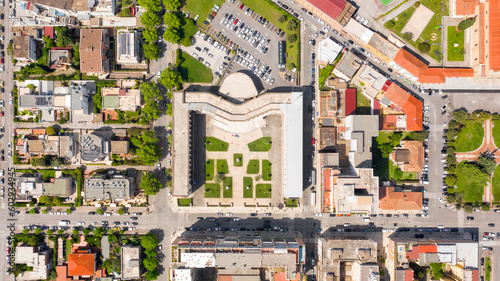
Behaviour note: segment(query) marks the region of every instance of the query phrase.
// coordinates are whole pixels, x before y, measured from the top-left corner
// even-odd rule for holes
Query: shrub
[[[413,6],[416,8],[418,8],[420,6],[420,2],[418,1],[416,2],[415,2]]]
[[[287,37],[288,42],[291,43],[295,43],[297,40],[297,34],[291,34],[291,35]]]
[[[430,46],[428,43],[423,42],[418,44],[418,50],[422,53],[427,53],[429,52],[431,47]]]
[[[471,18],[463,21],[458,24],[458,29],[463,31],[464,30],[469,28],[474,25],[474,24],[476,20],[475,18]]]
[[[413,33],[409,32],[407,32],[403,34],[403,39],[407,41],[411,41],[413,38]]]
[[[389,21],[385,24],[386,28],[390,29],[394,28],[395,24],[395,21],[391,20]]]
[[[287,17],[286,15],[282,15],[278,17],[278,21],[281,23],[283,23],[287,21]]]
[[[297,30],[298,26],[298,25],[297,21],[294,20],[290,20],[287,25],[288,30],[293,31]]]

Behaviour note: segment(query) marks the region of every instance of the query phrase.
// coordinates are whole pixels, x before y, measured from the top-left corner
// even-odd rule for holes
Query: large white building
[[[138,36],[136,30],[122,30],[117,31],[116,44],[117,42],[116,53],[116,59],[118,63],[125,64],[133,64],[138,63]]]

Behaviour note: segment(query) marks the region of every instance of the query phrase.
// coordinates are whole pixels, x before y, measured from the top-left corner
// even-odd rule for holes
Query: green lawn
[[[261,151],[265,152],[270,150],[272,145],[271,137],[263,137],[261,138],[256,140],[248,144],[248,147],[250,151]]]
[[[256,187],[256,198],[271,198],[272,191],[271,186],[271,184],[257,184]]]
[[[333,64],[329,64],[319,70],[319,84],[320,88],[326,87],[325,86],[325,81],[331,74],[335,66]]]
[[[205,142],[206,149],[209,151],[227,151],[228,149],[229,144],[228,143],[214,137],[206,137]]]
[[[492,270],[491,266],[491,262],[490,257],[485,257],[485,279],[486,281],[490,281],[491,275],[491,270]]]
[[[449,1],[423,0],[419,0],[420,4],[425,6],[435,13],[421,34],[419,38],[414,38],[407,42],[415,47],[420,43],[428,40],[428,43],[432,46],[428,54],[430,56],[437,61],[441,63],[443,54],[442,55],[441,41],[442,33],[441,35],[442,16],[448,16],[449,6]],[[384,25],[395,33],[404,40],[402,36],[401,31],[404,26],[415,11],[415,7],[411,7],[393,19],[395,24],[392,28],[390,27],[391,23],[387,22]],[[444,13],[442,9],[442,8],[444,8]]]
[[[259,160],[253,159],[251,160],[250,160],[247,166],[247,174],[258,174],[259,172]]]
[[[190,207],[192,203],[193,199],[191,198],[179,198],[178,201],[178,206],[183,207]]]
[[[199,14],[199,18],[197,24],[205,28],[206,26],[203,22],[208,16],[212,11],[214,4],[216,4],[220,6],[226,1],[222,0],[205,0],[201,1],[197,0],[186,0],[184,5],[183,10],[187,12],[187,11],[191,12],[190,17],[194,19]]]
[[[253,198],[253,179],[250,177],[244,177],[243,180],[243,198]],[[250,188],[247,188],[248,187]]]
[[[492,131],[492,135],[496,146],[499,147],[500,147],[500,120],[492,120],[493,126]]]
[[[356,99],[356,114],[361,115],[369,115],[371,112],[371,105],[370,100],[363,95],[359,89],[357,90]]]
[[[220,198],[220,185],[216,183],[206,183],[205,186],[205,198]]]
[[[185,82],[196,83],[211,83],[213,78],[211,70],[198,60],[194,58],[188,54],[184,52],[180,51],[180,56],[178,56],[176,64],[177,64],[179,72],[180,72],[182,77]]]
[[[497,168],[493,176],[492,183],[492,191],[495,203],[496,202],[500,202],[500,166],[497,166]]]
[[[457,152],[465,152],[472,151],[480,147],[482,143],[484,135],[483,123],[476,121],[469,120],[464,122],[465,126],[463,127],[458,135],[454,145]]]
[[[268,160],[262,160],[262,176],[263,180],[267,181],[271,181],[272,175],[272,165],[270,161]]]
[[[232,177],[225,177],[223,181],[223,198],[232,198],[233,196],[233,184]]]
[[[396,170],[397,166],[394,165],[393,161],[389,160],[389,178],[392,179],[400,181],[409,180],[417,180],[418,176],[418,173],[414,172],[403,172],[402,176],[396,179],[395,176],[394,171]]]
[[[471,175],[465,174],[462,170],[462,166],[466,163],[465,161],[459,163],[456,170],[457,180],[455,192],[463,192],[464,196],[464,202],[482,202],[484,191],[484,184],[479,184],[473,179],[472,179]]]
[[[207,159],[205,166],[205,171],[206,177],[205,175],[206,180],[213,180],[214,178],[215,173],[214,170],[215,165],[214,164],[214,160],[210,160],[212,159],[208,160]]]
[[[233,166],[238,167],[242,167],[243,165],[243,155],[241,154],[234,154],[233,157]],[[239,163],[238,161],[239,158]]]
[[[286,199],[284,200],[285,202],[285,206],[288,207],[297,207],[298,205],[298,199]]]
[[[395,0],[381,0],[382,4],[385,6],[386,6]]]
[[[464,56],[465,52],[464,47],[464,31],[457,30],[456,26],[449,26],[447,32],[448,32],[447,41],[447,57],[448,61],[464,61]],[[454,44],[458,44],[457,48]]]
[[[217,172],[218,174],[222,173],[225,174],[229,174],[229,169],[228,165],[227,160],[223,159],[218,159],[217,162]]]
[[[260,15],[267,19],[273,24],[279,28],[286,33],[286,36],[290,36],[291,34],[296,33],[298,38],[297,42],[290,44],[287,40],[286,45],[286,53],[287,51],[286,64],[288,69],[291,70],[294,68],[293,65],[299,69],[300,65],[299,61],[300,57],[299,49],[300,43],[300,22],[296,19],[273,3],[269,0],[261,0],[257,1],[253,0],[242,0],[243,3],[250,8]],[[299,23],[298,27],[296,31],[289,31],[287,28],[288,22],[293,19]],[[286,15],[288,19],[285,23],[279,23],[278,19],[282,15]],[[279,40],[285,40],[285,36],[284,38]]]
[[[65,256],[67,261],[68,257],[68,254],[71,254],[72,252],[72,247],[73,243],[72,243],[71,239],[63,239],[63,240],[65,244]]]

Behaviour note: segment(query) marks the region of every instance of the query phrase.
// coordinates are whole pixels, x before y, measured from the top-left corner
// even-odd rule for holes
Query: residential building
[[[230,278],[241,280],[260,280],[261,270],[270,271],[275,274],[275,280],[299,280],[301,268],[305,255],[305,245],[300,238],[284,237],[246,237],[230,236],[208,237],[179,237],[171,244],[177,248],[173,254],[177,262],[172,266],[172,270],[181,274],[180,276],[173,275],[175,281],[182,280],[195,280],[190,278],[194,278],[197,273],[206,268],[217,268],[217,280],[231,280]],[[276,268],[282,268],[279,272],[274,273]]]
[[[26,202],[30,201],[34,198],[38,198],[41,196],[56,196],[64,198],[69,198],[74,191],[73,186],[73,177],[65,177],[60,174],[56,174],[56,178],[51,178],[50,182],[45,182],[42,177],[42,175],[37,173],[38,174],[21,174],[17,177],[15,185],[16,189],[16,201],[22,202]]]
[[[85,278],[89,279],[95,276],[96,271],[97,267],[97,263],[96,254],[91,252],[90,250],[78,250],[68,255],[67,266],[67,276],[72,277],[73,280],[79,280],[76,278]]]
[[[352,51],[346,52],[342,58],[336,66],[333,72],[334,75],[343,79],[346,81],[350,81],[351,79],[356,73],[363,64],[363,60],[362,60],[352,52],[350,52]]]
[[[418,192],[408,191],[402,190],[402,188],[398,188],[399,191],[395,191],[395,187],[381,187],[380,192],[379,209],[382,211],[418,211],[422,210],[423,202],[423,196],[422,192]]]
[[[444,264],[443,270],[447,272],[450,280],[476,281],[479,280],[479,247],[478,242],[471,239],[473,234],[468,232],[452,233],[446,231],[442,232],[395,232],[388,237],[388,242],[384,244],[387,255],[386,264],[387,271],[392,281],[397,276],[412,276],[405,271],[413,271],[407,266],[410,262],[415,263],[423,267],[427,266],[432,263],[440,263]]]
[[[364,281],[376,281],[380,280],[379,272],[379,268],[377,264],[377,242],[365,238],[355,237],[337,237],[333,238],[318,238],[318,251],[317,274],[318,280],[326,280],[330,281],[341,280]]]
[[[109,199],[113,200],[118,201],[129,199],[133,197],[134,187],[134,183],[133,179],[125,175],[117,174],[94,174],[93,176],[86,179],[84,184],[85,190],[85,197],[89,200],[105,200]]]
[[[93,112],[93,108],[91,108],[92,101],[93,97],[96,93],[96,86],[95,82],[91,81],[71,81],[70,88],[71,100],[71,104],[72,120],[78,121],[78,118],[90,116]]]
[[[74,2],[83,2],[82,0],[76,1],[71,0],[67,1],[41,0],[35,0],[33,1],[14,1],[12,9],[15,10],[12,19],[12,26],[43,26],[66,25],[72,26],[77,25],[76,16],[76,11],[73,10],[73,6]]]
[[[410,140],[402,140],[399,147],[396,147],[390,155],[390,158],[394,163],[397,166],[404,172],[422,172],[423,167],[424,163],[424,157],[425,155],[423,143],[418,141]]]
[[[373,175],[373,169],[357,169],[358,176],[346,176],[336,173],[332,173],[329,175],[325,172],[325,177],[330,175],[331,179],[330,181],[333,185],[333,192],[331,200],[335,205],[335,209],[337,214],[349,215],[353,213],[374,214],[378,213],[379,187],[379,178]]]
[[[83,161],[89,162],[93,162],[104,161],[108,155],[109,151],[109,142],[104,140],[99,136],[95,134],[90,133],[86,134],[82,134],[80,138],[80,156]]]
[[[37,176],[21,176],[16,179],[16,201],[21,202],[29,202],[34,198],[38,198],[43,195],[43,186],[42,179]]]
[[[53,155],[57,156],[61,158],[73,158],[76,154],[76,144],[73,135],[61,136],[56,136],[42,135],[38,136],[28,135],[24,135],[21,140],[21,145],[17,146],[21,158],[40,157],[44,155]]]
[[[108,57],[109,48],[109,40],[108,29],[80,29],[80,69],[82,73],[93,75],[98,75],[108,73],[110,70],[110,61]]]
[[[351,3],[344,0],[300,0],[299,2],[316,14],[326,22],[330,22],[331,20],[335,20],[336,24],[341,24],[339,25],[345,26],[356,10],[356,7],[351,4]]]
[[[140,253],[140,246],[125,245],[121,247],[121,277],[123,280],[140,279],[141,274]]]
[[[43,191],[43,195],[51,196],[55,196],[65,198],[69,198],[73,192],[73,178],[71,177],[58,177],[53,179],[52,178],[51,182],[42,184]]]
[[[102,111],[110,110],[114,110],[118,109],[122,111],[131,111],[135,112],[141,105],[141,91],[138,89],[126,89],[115,87],[107,87],[101,89],[102,101]]]
[[[29,267],[32,267],[32,270],[23,272],[20,276],[16,276],[16,280],[33,280],[48,279],[49,273],[52,268],[52,265],[49,253],[47,252],[37,252],[35,247],[31,246],[17,246],[15,249],[15,264],[24,264]]]
[[[128,30],[122,29],[117,31],[117,35],[116,41],[117,45],[116,50],[116,57],[117,63],[124,64],[135,64],[139,62],[139,52],[138,54],[139,45],[138,34],[136,30]]]
[[[319,42],[318,47],[318,59],[320,63],[324,64],[333,63],[344,48],[344,46],[336,42],[335,42],[329,38],[326,38]]]
[[[406,122],[396,122],[397,126],[404,124],[406,125],[403,127],[398,127],[399,130],[416,131],[423,131],[423,103],[415,97],[394,83],[388,81],[388,87],[384,87],[385,91],[383,96],[379,96],[380,103],[389,109],[390,111],[388,115],[395,114],[403,114]]]
[[[32,36],[28,36],[14,36],[13,49],[13,58],[19,61],[32,62],[37,61],[37,51],[36,42]]]
[[[49,68],[55,70],[65,70],[72,65],[72,49],[70,48],[61,48],[53,47],[49,52]]]
[[[353,168],[372,168],[372,139],[378,136],[379,118],[375,115],[350,115],[345,118],[345,130],[344,139],[350,141],[349,160]]]

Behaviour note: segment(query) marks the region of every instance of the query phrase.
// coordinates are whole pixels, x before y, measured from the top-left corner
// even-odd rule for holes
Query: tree
[[[146,27],[155,27],[160,25],[161,23],[160,16],[159,18],[158,14],[151,10],[147,10],[146,12],[141,15],[140,19],[142,24]]]
[[[82,231],[85,236],[88,236],[90,232],[90,229],[88,228],[84,228],[83,231]]]
[[[469,114],[466,109],[462,109],[464,108],[456,110],[453,113],[453,117],[456,121],[460,123],[461,122],[465,121],[466,119],[470,118]]]
[[[158,80],[159,84],[160,83],[168,89],[166,90],[172,90],[172,89],[176,90],[180,88],[183,82],[184,82],[179,71],[169,69],[165,69],[161,74],[160,78]]]
[[[378,147],[382,154],[383,159],[384,158],[388,158],[391,153],[393,150],[393,146],[391,144],[387,143],[383,143],[378,146]]]
[[[165,33],[164,31],[163,38],[167,41],[176,44],[177,44],[180,42],[181,38],[179,34],[179,30],[174,28],[168,27],[170,28],[166,28]]]
[[[488,203],[484,203],[481,205],[481,209],[484,211],[489,211],[490,209],[490,205]]]
[[[166,107],[166,112],[165,112],[168,116],[172,116],[172,103],[171,105],[170,103],[166,105],[167,109]]]
[[[470,162],[462,162],[458,165],[457,169],[457,173],[464,177],[465,178],[467,182],[465,183],[472,185],[485,186],[487,182],[491,181],[490,180],[490,176],[482,170],[479,166],[474,163]]]
[[[403,34],[403,39],[407,41],[411,41],[413,37],[413,33],[409,32],[407,32]]]
[[[55,30],[57,41],[56,43],[57,47],[65,47],[71,45],[75,43],[74,39],[69,28],[65,26],[57,26],[56,25]]]
[[[464,211],[467,213],[472,213],[473,211],[473,206],[469,204],[465,204],[467,205],[464,205]]]
[[[283,14],[284,15],[279,16],[278,19],[279,22],[282,23],[286,22],[288,18],[287,17],[287,16]]]
[[[298,26],[298,24],[296,20],[290,20],[287,25],[288,30],[293,31],[297,30]]]
[[[104,233],[104,229],[101,227],[96,227],[93,231],[94,236],[98,237],[102,237],[103,233]]]
[[[476,20],[475,18],[468,18],[470,19],[463,20],[463,21],[459,23],[457,28],[462,31],[469,28],[474,25],[474,24]]]
[[[152,233],[148,233],[142,237],[141,240],[141,246],[147,250],[151,250],[157,247],[158,245],[158,241],[157,237],[153,234]]]
[[[158,39],[158,30],[154,28],[150,27],[147,27],[142,33],[142,35],[145,41],[149,43],[156,42]]]
[[[73,56],[72,61],[73,65],[78,66],[79,66],[80,62],[79,47],[79,43],[78,43],[73,46]]]
[[[180,0],[163,0],[163,4],[164,4],[166,10],[169,11],[173,11],[178,10],[181,5],[181,4]]]
[[[77,229],[73,229],[72,233],[74,234],[72,235],[78,235],[79,234],[79,230]]]
[[[121,207],[123,208],[121,208],[116,212],[120,215],[124,215],[125,213],[125,208]]]
[[[457,181],[457,177],[454,175],[448,175],[445,179],[446,186],[447,185],[452,187],[456,185]]]
[[[185,37],[181,39],[180,44],[186,47],[187,47],[191,46],[193,42],[192,40],[193,39],[189,37]]]
[[[149,60],[155,60],[159,58],[160,53],[160,49],[157,44],[153,43],[146,43],[148,44],[143,44],[143,49],[144,57]]]
[[[287,41],[290,43],[295,43],[297,41],[297,37],[298,38],[296,33],[295,33],[293,34],[292,34],[288,36],[287,37]]]
[[[428,43],[423,42],[418,44],[418,50],[422,53],[427,53],[429,52],[431,47],[430,46]]]
[[[143,135],[131,137],[131,141],[134,146],[137,147],[136,153],[139,159],[143,164],[151,166],[155,164],[158,160],[161,155],[161,149],[158,143],[158,139],[155,135],[155,131],[146,131]]]
[[[143,175],[141,179],[140,188],[144,190],[145,191],[145,195],[153,195],[157,194],[162,187],[162,185],[160,181],[156,176],[154,173],[150,172],[143,174]]]
[[[27,234],[28,234],[30,230],[26,228],[27,229],[23,229],[22,233],[26,235]]]
[[[158,119],[161,113],[160,104],[159,102],[163,100],[163,96],[156,83],[153,81],[151,82],[146,82],[141,84],[140,89],[145,103],[141,112],[140,121],[139,119],[139,124],[145,125],[149,124],[153,120]]]
[[[154,258],[147,258],[143,260],[143,264],[145,268],[149,271],[151,270],[155,270],[156,269],[158,265],[158,261]]]
[[[394,178],[395,180],[399,180],[401,179],[403,175],[403,171],[398,167],[394,170]]]
[[[448,129],[450,130],[454,129],[452,130],[458,130],[460,128],[460,124],[455,120],[451,120],[448,124]]]
[[[139,0],[137,1],[139,5],[144,7],[149,11],[156,12],[160,12],[162,8],[161,3],[163,1],[159,0]]]
[[[59,229],[57,233],[60,235],[62,235],[64,232],[64,230],[60,229]]]
[[[483,121],[487,120],[491,118],[491,113],[487,111],[481,110],[475,110],[471,115],[472,119],[476,120],[477,121]]]
[[[100,208],[97,208],[96,210],[96,214],[101,215],[103,215],[104,211]]]
[[[66,213],[69,214],[70,214],[74,211],[70,208],[68,208],[67,210],[66,208]]]
[[[102,263],[102,267],[106,269],[106,271],[111,272],[111,261],[108,259],[107,259]]]
[[[38,236],[32,235],[30,235],[28,239],[27,244],[31,246],[35,246],[39,244],[39,240]]]
[[[171,28],[178,30],[180,29],[183,24],[183,19],[179,13],[177,12],[166,12],[164,16],[164,24]]]
[[[29,210],[29,214],[36,214],[37,212],[35,208]]]
[[[145,279],[149,281],[156,280],[159,276],[158,272],[155,270],[151,271],[147,271],[145,275]]]
[[[482,166],[484,171],[489,174],[491,174],[495,171],[496,167],[496,163],[494,159],[485,154],[481,154],[483,155],[480,155],[478,160],[478,164]]]
[[[48,209],[46,208],[42,210],[42,214],[47,214],[48,213]]]
[[[389,21],[384,24],[386,28],[390,29],[394,28],[395,25],[395,21],[393,20],[391,20]]]
[[[412,139],[421,142],[425,141],[426,138],[427,140],[428,135],[428,131],[413,131],[412,133],[411,131],[410,138]]]
[[[46,128],[46,133],[47,135],[52,136],[57,135],[57,130],[52,126],[50,126]]]
[[[453,139],[458,135],[459,131],[455,129],[450,129],[446,134],[446,135],[449,140]]]
[[[41,158],[31,158],[30,163],[33,167],[45,166]]]
[[[49,235],[49,236],[53,234],[53,230],[52,229],[48,229],[47,231],[47,235]]]

